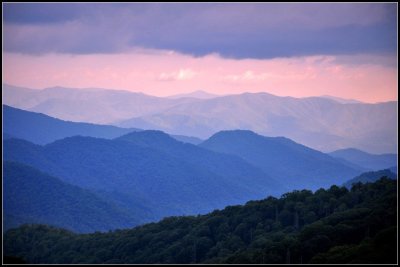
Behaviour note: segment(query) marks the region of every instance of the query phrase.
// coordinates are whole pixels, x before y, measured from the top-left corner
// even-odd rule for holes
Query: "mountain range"
[[[377,155],[368,153],[354,148],[349,148],[333,151],[328,154],[333,157],[347,161],[362,167],[367,170],[376,170],[374,171],[390,168],[397,166],[397,154],[389,154],[391,153]]]
[[[262,198],[269,195],[278,196],[287,190],[308,188],[315,189],[341,183],[361,173],[361,169],[353,168],[330,156],[302,145],[284,137],[265,137],[250,131],[226,131],[220,132],[198,145],[181,142],[162,132],[153,130],[135,131],[110,139],[98,138],[87,136],[76,136],[74,130],[77,123],[65,122],[40,114],[5,107],[4,119],[15,112],[23,115],[23,119],[18,120],[18,128],[28,136],[38,129],[45,133],[45,129],[56,129],[61,122],[64,127],[63,133],[70,136],[42,145],[19,139],[16,131],[11,131],[3,142],[3,159],[23,166],[9,166],[28,174],[18,179],[28,179],[34,174],[51,188],[74,188],[66,200],[49,190],[44,200],[39,198],[36,203],[49,202],[53,198],[67,206],[74,194],[77,199],[94,198],[84,203],[108,203],[117,207],[117,211],[133,216],[108,225],[109,229],[158,220],[166,216],[203,213],[229,205],[243,203],[248,200]],[[13,225],[24,222],[45,222],[41,213],[14,214],[7,208],[8,224]],[[47,223],[82,232],[92,229],[86,221],[67,227],[50,218]],[[41,197],[35,186],[30,192],[24,185],[19,190],[15,191],[6,189],[14,194],[24,194],[31,198]],[[100,133],[108,131],[107,127],[91,124],[90,126]],[[36,117],[46,122],[35,127]],[[14,179],[11,172],[7,172],[4,178],[10,180]],[[5,124],[5,130],[15,127]],[[91,210],[82,205],[81,210]],[[14,204],[24,207],[25,203]],[[95,229],[102,230],[104,225]],[[83,189],[86,195],[81,197]],[[96,213],[90,212],[97,218]]]
[[[146,95],[142,93],[135,93],[127,91],[95,88],[78,89],[61,87],[53,87],[39,90],[24,88],[3,84],[3,103],[13,107],[45,114],[63,120],[78,122],[87,122],[101,124],[110,124],[124,119],[151,114],[170,108],[178,104],[188,102],[199,101],[199,99],[193,98],[180,98],[176,99],[164,98]]]
[[[23,110],[4,105],[3,108],[3,133],[7,134],[6,138],[12,137],[24,139],[37,144],[45,144],[67,137],[77,135],[88,136],[111,139],[139,129],[128,129],[107,125],[100,125],[88,123],[71,122],[61,120],[42,114]]]
[[[198,146],[180,143],[160,131],[143,131],[126,135],[115,140],[129,140],[133,144],[146,147],[160,151],[174,157],[181,157],[187,161],[192,160],[191,164],[196,164],[207,169],[213,165],[218,170],[218,158],[213,159],[213,155],[209,150],[231,154],[240,157],[265,173],[282,180],[284,184],[290,184],[289,189],[306,187],[312,189],[326,186],[338,182],[342,182],[353,177],[361,172],[364,168],[344,164],[325,154],[294,142],[289,139],[281,137],[265,137],[249,131],[235,131],[224,131],[216,134]],[[6,138],[15,137],[27,140],[37,144],[45,144],[66,137],[78,135],[84,136],[113,138],[120,136],[132,129],[127,129],[115,127],[62,121],[45,115],[21,110],[4,106],[4,130],[7,134]],[[231,168],[226,168],[227,176]],[[114,130],[111,134],[109,129]],[[188,138],[180,136],[181,139]],[[202,140],[194,140],[200,142]]]
[[[60,120],[40,113],[32,112],[3,105],[3,138],[8,139],[13,137],[27,140],[36,144],[47,144],[63,138],[77,135],[111,139],[133,131],[141,131],[141,129],[131,128],[124,128],[108,125],[102,125],[90,123],[83,123]],[[195,137],[179,135],[170,135],[175,139],[187,143],[198,144],[204,141]]]
[[[269,176],[261,170],[237,156],[217,153],[193,145],[180,142],[161,132],[153,131],[143,131],[131,133],[113,140],[78,136],[65,138],[43,146],[33,144],[25,140],[12,138],[4,140],[4,160],[22,163],[38,170],[65,183],[87,190],[129,212],[135,216],[133,223],[158,220],[166,216],[203,213],[232,204],[239,204],[253,198],[260,198],[270,195],[279,195],[287,188]],[[83,226],[77,226],[71,229],[78,231],[87,231],[86,221],[82,221]],[[109,230],[115,226],[122,227],[127,225],[121,222],[110,225]],[[96,219],[102,219],[92,214]]]
[[[237,157],[213,152],[188,144],[183,144],[162,133],[145,131],[132,133],[114,140],[99,139],[88,137],[71,137],[43,146],[35,145],[23,140],[11,139],[4,141],[4,159],[29,165],[30,167],[11,166],[4,176],[4,181],[13,181],[14,187],[7,186],[5,190],[13,196],[22,195],[26,198],[5,197],[5,201],[7,225],[16,226],[23,223],[44,223],[63,227],[79,232],[120,228],[125,228],[129,222],[131,226],[145,222],[156,221],[166,216],[202,213],[233,204],[243,203],[248,200],[260,198],[270,195],[279,196],[287,186],[271,178],[260,170]],[[103,221],[102,225],[92,223],[83,216],[72,224],[61,218],[45,216],[51,213],[51,208],[65,209],[64,216],[68,216],[69,212],[76,214],[87,212],[91,214],[91,218]],[[110,223],[98,212],[91,211],[90,205],[98,206],[108,214],[108,218],[116,218]],[[46,214],[39,213],[41,202],[51,205]],[[102,202],[117,207],[113,212],[100,205]],[[18,168],[22,168],[24,176],[19,175],[17,180],[14,176],[18,174]],[[25,199],[36,200],[27,206]],[[29,179],[35,177],[27,183],[19,179]],[[64,191],[71,192],[65,197]],[[151,146],[160,147],[156,151]],[[331,180],[324,182],[327,186]],[[171,151],[163,154],[163,150]]]
[[[136,127],[146,129],[158,129],[176,134],[193,135],[203,138],[207,138],[216,132],[223,130],[242,129],[251,130],[260,134],[270,136],[285,136],[297,142],[322,151],[330,151],[343,148],[354,147],[373,153],[395,152],[397,134],[396,123],[396,102],[391,102],[375,104],[342,104],[328,99],[315,97],[299,99],[288,97],[280,97],[264,93],[253,94],[245,93],[246,94],[226,96],[190,103],[181,104],[167,110],[154,114],[145,115],[120,122],[118,126],[129,127]]]
[[[60,119],[72,121],[108,124],[128,128],[155,129],[177,135],[191,136],[203,139],[207,139],[218,131],[225,130],[245,129],[267,136],[284,136],[309,147],[325,152],[352,147],[376,154],[396,152],[397,140],[397,101],[373,104],[363,103],[343,103],[324,97],[312,97],[304,98],[282,97],[264,93],[247,93],[236,95],[229,95],[203,99],[191,97],[163,98],[125,91],[100,89],[77,89],[58,87],[37,90],[15,87],[3,84],[3,100],[5,104],[18,108],[43,113]]]
[[[350,167],[345,165],[326,154],[299,144],[287,138],[281,137],[266,137],[247,130],[237,130],[235,131],[222,131],[214,135],[207,140],[200,144],[200,146],[218,152],[231,154],[239,156],[255,166],[259,168],[284,184],[290,189],[299,189],[306,188],[314,190],[319,188],[324,187],[337,183],[341,183],[353,177],[359,173],[360,169]]]

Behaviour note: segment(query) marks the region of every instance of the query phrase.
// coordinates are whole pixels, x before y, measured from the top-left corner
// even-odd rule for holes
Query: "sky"
[[[363,3],[305,3],[301,4],[289,3],[145,3],[96,4],[86,3],[77,4],[57,3],[3,3],[3,82],[14,85],[38,89],[55,86],[82,88],[92,87],[129,90],[159,96],[165,96],[201,90],[216,94],[235,94],[245,92],[268,92],[276,95],[300,97],[330,95],[373,103],[397,99],[397,3]]]

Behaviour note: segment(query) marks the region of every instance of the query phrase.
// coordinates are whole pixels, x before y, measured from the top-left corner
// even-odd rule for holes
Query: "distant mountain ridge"
[[[47,144],[66,137],[76,136],[77,135],[111,139],[133,131],[142,131],[141,129],[131,128],[124,128],[108,125],[103,125],[88,123],[84,123],[65,121],[58,119],[39,113],[32,112],[3,105],[3,139],[20,138],[38,144]],[[191,143],[198,144],[203,140],[193,137],[178,135],[179,136],[171,135],[174,138],[185,143]]]
[[[377,155],[368,153],[354,148],[347,148],[349,149],[344,149],[333,151],[328,154],[336,158],[343,159],[347,161],[360,166],[368,170],[380,170],[390,168],[397,165],[397,154],[381,154]]]
[[[227,153],[239,156],[255,166],[257,166],[284,184],[290,189],[298,189],[303,188],[316,189],[334,184],[341,183],[362,171],[345,165],[326,154],[296,143],[289,139],[282,137],[267,137],[256,134],[254,132],[242,130],[237,130],[233,131],[222,131],[214,135],[204,142],[199,146],[222,153]]]
[[[190,144],[183,144],[175,140],[166,134],[160,131],[153,131],[133,132],[123,136],[116,138],[116,140],[126,141],[132,144],[160,151],[174,157],[180,158],[185,162],[191,165],[198,166],[202,169],[206,169],[219,175],[220,179],[227,179],[231,181],[237,180],[237,175],[247,178],[241,180],[246,181],[240,185],[242,188],[252,187],[256,184],[262,185],[267,184],[269,188],[275,188],[279,193],[283,188],[283,184],[280,183],[266,172],[262,173],[261,169],[254,166],[235,155],[217,153],[201,147]]]
[[[184,143],[188,143],[192,144],[197,145],[204,141],[204,140],[201,139],[196,137],[191,136],[175,135],[171,135],[170,133],[170,136],[179,141]]]
[[[87,123],[79,123],[60,120],[43,114],[30,112],[5,105],[3,105],[3,132],[14,137],[24,139],[39,144],[45,144],[67,137],[77,135],[98,137],[110,139],[140,129],[130,128],[131,129],[117,127],[108,125],[99,125]]]
[[[92,89],[74,89],[57,87],[43,90],[31,90],[24,88],[18,88],[3,84],[3,100],[5,104],[32,111],[39,112],[65,120],[98,123],[106,123],[128,128],[132,127],[149,130],[153,129],[160,130],[176,135],[190,136],[205,139],[222,130],[246,129],[268,136],[285,136],[295,141],[324,152],[350,147],[355,147],[371,153],[392,153],[396,151],[397,143],[397,101],[373,104],[361,103],[342,104],[334,100],[322,97],[297,98],[289,97],[281,97],[266,93],[246,93],[235,95],[220,96],[208,99],[185,97],[175,99],[150,96],[144,94],[118,90]]]
[[[38,112],[60,119],[77,122],[87,122],[101,124],[108,124],[133,117],[162,111],[180,103],[199,101],[199,99],[189,98],[171,99],[152,96],[141,93],[120,90],[116,90],[93,88],[85,88],[81,89],[60,87],[53,87],[39,90],[24,88],[3,84],[3,103],[13,107],[31,111]]]
[[[395,151],[397,141],[396,116],[396,102],[390,102],[374,104],[342,104],[332,100],[318,97],[300,99],[289,97],[280,97],[264,93],[246,93],[238,95],[230,95],[189,103],[183,103],[161,112],[129,119],[116,124],[123,127],[133,126],[144,129],[157,129],[171,133],[195,136],[202,138],[207,138],[215,133],[223,130],[246,129],[268,136],[284,136],[310,147],[322,151],[330,151],[345,147],[355,147],[375,153],[385,153]]]

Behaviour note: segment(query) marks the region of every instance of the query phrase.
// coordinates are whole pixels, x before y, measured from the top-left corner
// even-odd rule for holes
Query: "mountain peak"
[[[346,178],[350,178],[359,173],[359,170],[344,165],[340,162],[321,152],[297,143],[288,138],[280,137],[269,137],[263,136],[248,130],[236,130],[232,131],[222,131],[215,134],[200,145],[201,147],[218,152],[232,154],[240,157],[267,173],[273,177],[294,189],[302,188],[306,183],[308,188],[315,189],[339,182],[344,182]]]
[[[230,134],[228,133],[241,134],[256,134],[256,133],[250,130],[240,129],[235,129],[233,130],[223,130],[217,133],[218,135],[218,133],[222,133],[226,134],[226,133]]]
[[[115,140],[127,141],[137,144],[135,145],[148,146],[160,145],[171,144],[175,144],[180,142],[173,138],[169,135],[161,131],[157,130],[143,130],[145,131],[140,131],[132,132],[117,138]]]
[[[244,130],[238,129],[236,130],[223,130],[216,133],[210,137],[210,139],[214,137],[220,137],[237,136],[260,136],[254,132],[250,130]]]
[[[284,137],[279,136],[275,137],[269,137],[258,134],[257,133],[250,130],[245,130],[237,129],[235,130],[223,130],[218,132],[211,136],[208,140],[219,138],[225,139],[226,138],[249,138],[266,139],[270,139],[282,141],[286,141],[293,142],[291,139]]]

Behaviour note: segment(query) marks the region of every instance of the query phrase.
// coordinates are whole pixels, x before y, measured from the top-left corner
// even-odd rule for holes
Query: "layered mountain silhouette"
[[[354,148],[350,148],[344,149],[334,151],[328,154],[336,158],[342,159],[352,163],[360,166],[368,170],[380,170],[393,167],[397,165],[397,154],[381,154],[377,155],[368,153]]]
[[[280,97],[265,93],[246,94],[225,96],[191,103],[180,104],[156,114],[146,115],[123,121],[117,125],[125,127],[136,127],[144,129],[157,129],[176,134],[191,135],[206,138],[221,130],[246,129],[268,136],[284,136],[315,149],[323,151],[330,151],[341,148],[354,147],[375,153],[395,152],[397,134],[396,123],[396,102],[390,102],[374,104],[342,104],[332,100],[316,97],[299,99],[290,97]]]
[[[135,217],[129,222],[134,224],[157,220],[166,216],[203,213],[229,205],[243,203],[250,199],[257,199],[272,195],[278,196],[289,188],[306,188],[315,189],[341,183],[361,172],[344,165],[327,155],[303,146],[284,138],[267,138],[248,131],[221,132],[197,146],[177,141],[161,131],[138,131],[110,140],[99,138],[77,136],[65,138],[43,146],[34,144],[25,140],[12,138],[4,140],[4,159],[28,165],[46,174],[37,176],[48,180],[52,177],[69,185],[82,188],[115,205],[119,210],[126,211]],[[31,222],[29,214],[18,214],[13,221],[19,222]],[[78,230],[85,231],[89,230],[84,227]],[[52,220],[43,222],[52,224]],[[111,224],[109,228],[113,228],[116,224]]]
[[[10,136],[27,140],[37,144],[45,144],[67,137],[77,135],[88,136],[111,139],[139,129],[128,129],[107,125],[99,125],[87,123],[81,123],[65,121],[54,118],[43,114],[31,112],[3,105],[3,132]]]
[[[369,113],[368,117],[373,123],[392,108],[393,103],[371,104],[341,104],[331,100],[319,98],[296,99],[279,97],[262,93],[235,95],[205,99],[186,97],[168,100],[129,92],[98,89],[77,90],[65,88],[51,88],[44,90],[36,90],[6,87],[3,93],[14,106],[19,105],[31,110],[45,110],[50,113],[59,114],[70,104],[71,111],[63,118],[56,118],[43,114],[3,105],[3,158],[7,161],[4,175],[6,192],[5,204],[6,229],[25,223],[44,223],[81,232],[101,231],[132,226],[159,220],[166,216],[181,215],[194,215],[268,196],[278,196],[289,190],[326,188],[334,184],[342,184],[366,170],[381,166],[394,167],[397,163],[396,155],[375,155],[336,151],[329,155],[284,137],[274,137],[278,133],[300,137],[303,135],[313,142],[341,147],[346,134],[350,133],[358,140],[373,140],[383,134],[387,137],[384,142],[373,144],[381,149],[391,142],[392,132],[387,124],[392,120],[390,116],[380,120],[381,126],[363,132],[357,128],[372,122],[363,119],[363,112]],[[170,135],[158,130],[146,130],[61,120],[71,118],[87,121],[102,121],[89,116],[94,114],[94,109],[106,111],[115,110],[104,122],[135,113],[134,124],[156,129],[168,129],[180,135]],[[218,129],[238,129],[258,129],[258,133],[270,133],[272,137],[261,135],[249,130],[226,130],[214,133]],[[344,117],[351,117],[353,113],[361,117],[347,126]],[[134,107],[118,110],[119,103],[123,106],[138,101]],[[119,124],[128,127],[132,120],[128,120]],[[212,134],[205,142],[196,136],[206,137]],[[8,89],[16,90],[16,94],[7,93]],[[329,132],[336,127],[337,136]],[[332,135],[337,142],[332,142]]]
[[[199,146],[218,152],[233,154],[241,157],[250,163],[262,169],[273,177],[286,185],[291,189],[300,189],[304,188],[315,189],[328,186],[337,183],[342,183],[352,177],[360,173],[360,169],[353,168],[349,166],[345,165],[326,154],[299,144],[287,138],[281,137],[268,137],[262,136],[250,131],[239,130],[233,131],[223,131],[216,134]]]
[[[3,98],[4,104],[26,110],[43,113],[50,116],[69,121],[82,122],[87,122],[101,124],[109,124],[123,119],[155,113],[172,107],[177,104],[196,101],[200,99],[192,98],[180,98],[176,99],[164,98],[146,95],[142,93],[135,93],[127,91],[92,88],[79,89],[60,87],[54,87],[38,90],[24,88],[3,84]]]
[[[27,140],[36,144],[47,144],[56,140],[77,135],[111,139],[133,131],[141,131],[141,129],[131,128],[123,128],[114,126],[66,121],[58,119],[39,113],[23,110],[5,105],[3,105],[3,139],[15,138],[19,138]],[[175,139],[185,143],[200,144],[203,140],[195,137],[179,135],[170,135]]]
[[[177,140],[181,142],[186,143],[197,145],[203,142],[204,140],[201,139],[196,137],[191,136],[177,135],[171,135],[170,133],[170,136]]]
[[[67,183],[94,191],[118,204],[125,209],[136,208],[138,203],[146,207],[150,214],[144,219],[155,220],[170,215],[194,214],[206,212],[232,204],[238,204],[254,198],[260,198],[270,195],[280,195],[286,188],[256,167],[235,156],[221,154],[179,142],[163,133],[143,133],[153,146],[148,146],[141,137],[127,136],[114,140],[110,140],[88,137],[69,137],[44,146],[36,145],[22,139],[9,139],[4,141],[4,159],[24,163],[56,177]],[[167,147],[169,152],[164,152]]]
[[[374,153],[392,153],[396,152],[397,132],[396,124],[397,116],[397,102],[390,102],[371,104],[365,103],[343,103],[324,97],[295,98],[291,97],[281,97],[265,93],[246,93],[238,95],[221,96],[209,99],[202,99],[190,97],[168,98],[153,97],[140,93],[134,93],[126,91],[98,89],[75,89],[58,87],[36,90],[15,87],[3,84],[3,91],[4,103],[15,107],[37,112],[41,112],[60,119],[96,123],[109,123],[126,128],[157,129],[173,134],[197,137],[203,139],[208,138],[215,133],[222,130],[245,129],[253,131],[266,136],[284,136],[305,145],[324,152],[351,147]]]
[[[208,150],[191,144],[183,144],[175,140],[166,134],[160,131],[144,131],[140,132],[134,132],[115,139],[126,141],[135,145],[160,151],[173,157],[182,159],[186,164],[197,166],[201,169],[208,170],[218,175],[220,179],[225,179],[231,183],[236,183],[242,188],[252,188],[256,185],[265,186],[270,189],[275,188],[277,192],[282,192],[282,183],[270,177],[267,172],[262,172],[260,168],[255,167],[239,157],[232,155],[217,153]]]

